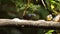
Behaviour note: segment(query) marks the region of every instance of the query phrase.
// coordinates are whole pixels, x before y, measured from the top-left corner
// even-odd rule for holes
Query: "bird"
[[[53,19],[53,18],[52,14],[48,14],[50,15],[47,15],[47,20],[49,21]]]
[[[53,21],[58,22],[60,22],[60,14],[56,15],[53,19]]]

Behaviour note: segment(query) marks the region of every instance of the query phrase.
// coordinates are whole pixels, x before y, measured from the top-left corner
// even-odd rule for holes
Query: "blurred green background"
[[[0,18],[4,18],[5,19],[5,18],[8,19],[9,18],[9,19],[13,19],[13,18],[28,19],[30,18],[31,20],[38,20],[38,19],[43,19],[46,20],[47,15],[52,14],[53,15],[53,17],[57,15],[60,14],[60,0],[0,0]],[[32,32],[34,33],[37,32],[36,34],[44,34],[44,32],[45,30],[44,29],[27,28],[23,29],[25,34],[26,33],[26,34],[31,34]],[[19,34],[22,34],[18,32],[18,30],[15,29],[11,29],[11,31],[10,30],[9,28],[0,28],[0,31],[3,30],[2,32],[4,31],[5,32],[6,31],[7,32],[7,31],[10,31],[10,34],[11,34],[11,31],[13,32],[16,34],[14,31],[16,30],[16,32],[18,32]],[[54,32],[55,30],[48,30],[48,32],[46,34],[53,34],[51,32]],[[33,30],[31,31],[31,30]],[[13,31],[12,31],[13,30]],[[9,33],[9,32],[8,33]]]

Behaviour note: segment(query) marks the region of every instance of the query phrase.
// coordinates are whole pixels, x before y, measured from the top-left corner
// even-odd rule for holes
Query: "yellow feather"
[[[47,16],[47,20],[49,20],[49,21],[53,19],[51,18],[53,18],[51,14]]]

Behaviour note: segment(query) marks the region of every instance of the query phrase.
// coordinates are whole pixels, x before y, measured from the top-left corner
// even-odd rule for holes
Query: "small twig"
[[[42,3],[45,8],[46,8],[46,3],[45,5],[44,0],[41,0]]]
[[[23,13],[23,17],[26,13],[26,11],[28,7],[27,5]]]
[[[30,1],[32,0],[27,0],[28,2],[26,7],[25,8],[24,12],[23,13],[23,17],[25,15],[26,11],[29,7]]]

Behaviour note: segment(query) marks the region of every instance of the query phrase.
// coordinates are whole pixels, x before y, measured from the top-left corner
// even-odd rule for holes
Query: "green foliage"
[[[35,2],[29,4],[29,6],[28,6],[30,8],[26,9],[26,7],[28,3],[27,3],[27,0],[25,1],[25,0],[5,0],[4,2],[3,0],[0,0],[0,3],[1,3],[1,8],[2,10],[1,11],[6,11],[8,15],[13,18],[18,16],[19,18],[23,16],[22,14],[23,14],[24,11],[26,9],[27,12],[26,13],[34,13],[36,10],[39,11],[43,13],[42,11],[40,11],[41,8],[40,8],[41,6],[40,5],[35,5],[33,4]],[[38,1],[38,0],[35,0]],[[19,14],[19,13],[21,13]],[[44,10],[44,9],[43,10]],[[12,12],[13,12],[13,13]],[[20,15],[21,14],[21,15]],[[43,17],[44,17],[44,16]]]
[[[60,12],[60,1],[58,0],[46,0],[46,3],[49,10],[52,10],[52,14],[55,15],[59,14]]]
[[[46,33],[44,34],[52,34],[52,32],[56,31],[54,30],[50,30]]]
[[[45,9],[43,8],[45,7],[42,7],[35,12],[39,12],[38,13],[41,17],[39,18],[43,19],[47,19],[46,18],[49,13],[49,11]]]
[[[60,1],[59,0],[46,0],[44,2],[47,7],[46,7],[47,9],[45,9],[44,5],[42,5],[43,3],[41,3],[42,1],[41,0],[5,0],[5,1],[4,0],[0,0],[0,12],[4,11],[3,12],[6,12],[10,17],[14,18],[14,17],[19,17],[20,18],[20,17],[23,17],[23,14],[25,10],[25,13],[34,13],[35,12],[35,13],[38,13],[38,15],[43,17],[40,17],[41,19],[46,19],[46,16],[49,14],[49,11],[51,11],[52,14],[54,15],[56,15],[60,13],[59,11],[60,11]],[[36,4],[40,2],[41,4]],[[12,12],[13,12],[13,15]],[[32,1],[34,1],[32,2]],[[36,1],[36,3],[35,2]],[[49,9],[47,10],[47,9]],[[48,10],[50,10],[48,11]],[[35,3],[35,4],[34,3]],[[28,8],[27,8],[28,7]],[[10,12],[10,13],[9,13]]]
[[[13,18],[18,17],[19,18],[23,18],[24,11],[25,11],[25,15],[28,14],[35,14],[37,15],[30,18],[35,20],[36,19],[42,19],[46,20],[47,15],[50,14],[50,11],[52,15],[55,15],[60,14],[60,0],[45,0],[43,1],[44,3],[43,5],[42,1],[41,0],[0,0],[0,18]],[[38,32],[38,34],[43,34],[43,29],[39,29]],[[55,31],[54,30],[50,30],[45,34],[53,34],[51,33]],[[28,30],[29,30],[32,31],[29,29],[27,30],[24,30],[28,32]],[[46,9],[44,6],[45,3],[46,6]],[[8,29],[3,29],[5,31]],[[48,9],[48,10],[47,11],[47,9]],[[0,28],[0,30],[1,30],[1,29]],[[12,30],[13,30],[13,29],[12,28]],[[7,32],[8,32],[8,31],[7,30]]]
[[[58,34],[60,31],[60,30],[49,30],[44,34]]]

